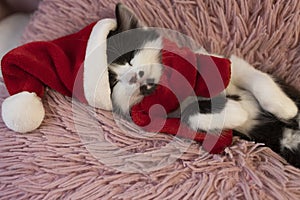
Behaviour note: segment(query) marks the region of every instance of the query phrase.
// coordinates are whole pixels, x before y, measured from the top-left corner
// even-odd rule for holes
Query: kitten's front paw
[[[277,117],[278,118],[287,121],[295,117],[296,117],[297,113],[298,113],[298,109],[295,103],[280,90],[276,91],[278,92],[273,92],[272,94],[267,92],[262,92],[259,96],[260,98],[258,99],[260,104],[263,109],[271,113]]]
[[[289,120],[293,118],[297,115],[298,111],[298,109],[294,102],[292,100],[288,99],[283,100],[283,98],[281,101],[275,102],[278,104],[266,108],[268,111],[272,113],[280,119],[287,120]]]
[[[233,129],[241,126],[247,121],[249,116],[248,115],[247,111],[243,109],[239,102],[237,101],[232,100],[228,100],[227,104],[224,111],[225,113],[225,117],[224,126],[228,129]]]
[[[200,130],[209,132],[210,131],[226,129],[233,129],[237,127],[241,126],[247,121],[248,117],[248,113],[243,109],[239,103],[239,102],[231,100],[228,100],[224,109],[219,113],[215,113],[207,114],[197,113],[190,116],[189,115],[188,124],[192,129],[197,131]]]
[[[300,159],[299,161],[300,153],[300,130],[285,129],[284,134],[283,132],[283,137],[280,141],[281,148],[280,153],[289,163],[298,168],[300,168]]]
[[[278,118],[286,121],[291,119],[295,117],[298,113],[298,109],[296,105],[281,89],[273,80],[271,77],[263,73],[261,73],[254,78],[253,83],[251,87],[251,91],[258,101],[260,105],[264,110],[269,112],[276,116]]]

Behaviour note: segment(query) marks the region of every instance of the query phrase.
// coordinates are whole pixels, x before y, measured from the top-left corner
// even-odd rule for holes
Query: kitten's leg
[[[230,59],[232,63],[232,80],[234,84],[238,86],[251,92],[256,98],[263,109],[273,114],[280,119],[287,120],[291,119],[297,115],[298,109],[296,105],[281,89],[273,80],[269,75],[258,70],[257,70],[244,60],[234,55],[232,55]]]
[[[242,107],[239,102],[234,100],[228,99],[225,103],[224,107],[220,109],[213,111],[203,111],[206,113],[201,113],[201,107],[200,109],[200,113],[198,108],[195,108],[195,104],[201,104],[201,101],[195,102],[187,107],[183,113],[184,115],[185,121],[193,130],[200,131],[207,131],[205,132],[218,131],[224,129],[233,129],[240,126],[246,122],[248,118],[248,114]]]
[[[295,130],[287,128],[285,128],[283,132],[283,135],[281,140],[280,141],[280,148],[281,146],[280,154],[291,164],[299,168],[300,168],[300,130]]]

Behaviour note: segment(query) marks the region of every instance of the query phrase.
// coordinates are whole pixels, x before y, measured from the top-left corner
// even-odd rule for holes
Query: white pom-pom
[[[2,118],[7,127],[12,130],[17,132],[24,133],[32,131],[39,127],[43,120],[45,115],[45,111],[41,100],[35,93],[31,93],[24,91],[25,92],[18,93],[7,98],[6,98],[2,104]]]

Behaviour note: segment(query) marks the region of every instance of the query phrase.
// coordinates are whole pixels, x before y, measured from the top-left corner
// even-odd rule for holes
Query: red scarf
[[[224,90],[229,84],[231,73],[230,62],[228,59],[205,55],[197,54],[193,52],[188,48],[180,48],[174,43],[165,39],[163,42],[164,48],[162,51],[162,62],[164,66],[163,73],[156,89],[153,94],[145,97],[142,101],[131,108],[131,117],[134,123],[141,127],[146,131],[151,132],[158,132],[175,135],[181,137],[192,139],[199,142],[203,142],[203,147],[211,153],[219,153],[223,151],[225,147],[229,146],[232,141],[232,130],[223,130],[220,136],[193,131],[185,124],[181,122],[180,118],[168,118],[167,114],[176,110],[180,107],[180,103],[189,96],[214,97]],[[157,107],[157,105],[163,106],[163,109]]]

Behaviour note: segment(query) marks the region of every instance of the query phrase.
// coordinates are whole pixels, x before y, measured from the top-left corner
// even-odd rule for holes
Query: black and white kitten
[[[112,99],[115,113],[116,111],[124,116],[129,116],[128,112],[131,106],[141,101],[145,95],[150,94],[155,88],[160,78],[162,71],[161,64],[161,59],[162,39],[156,31],[145,28],[147,27],[142,27],[141,23],[129,9],[121,4],[116,5],[116,12],[117,28],[109,33],[107,43],[107,54],[109,66],[110,85],[112,90]]]
[[[232,63],[232,75],[230,84],[223,94],[210,100],[199,97],[197,101],[190,101],[188,98],[181,106],[184,111],[179,115],[192,129],[210,132],[223,129],[233,129],[236,133],[254,141],[264,143],[287,160],[291,164],[300,168],[300,94],[289,89],[283,91],[273,80],[270,76],[254,68],[244,60],[233,55],[230,59]],[[142,26],[140,22],[130,9],[119,3],[116,8],[117,29],[110,32],[107,43],[107,49],[110,78],[110,82],[114,111],[128,117],[131,106],[141,101],[144,96],[151,94],[159,81],[162,73],[161,60],[162,39],[160,35],[153,30]],[[208,54],[202,49],[199,53]],[[218,106],[212,106],[214,101]]]

